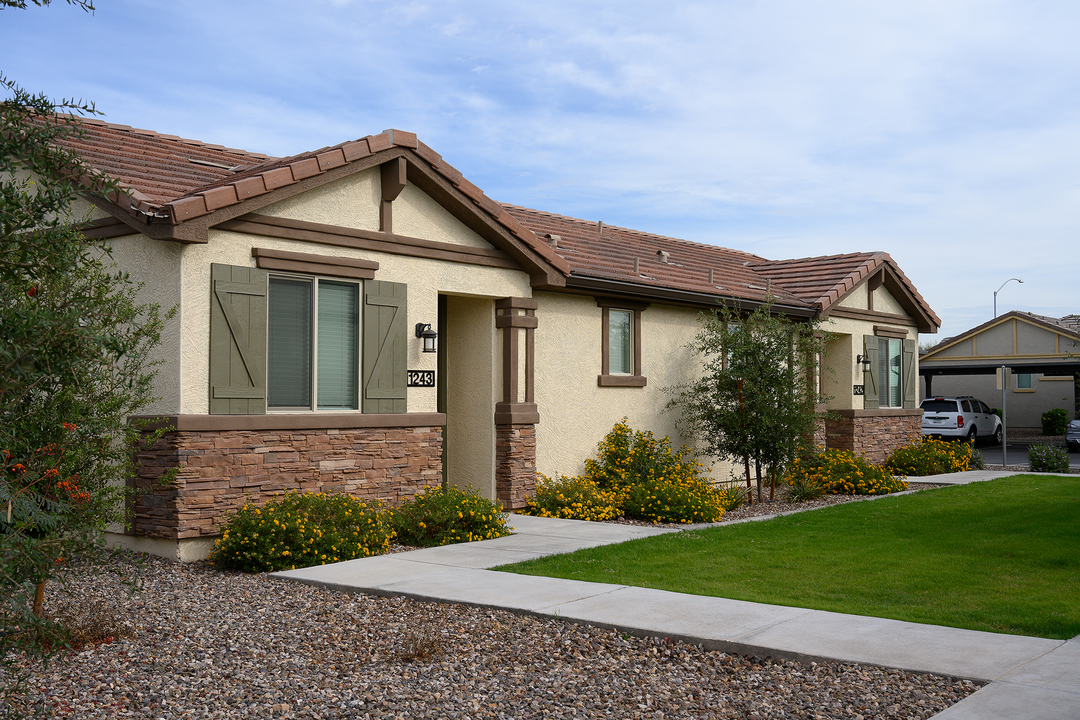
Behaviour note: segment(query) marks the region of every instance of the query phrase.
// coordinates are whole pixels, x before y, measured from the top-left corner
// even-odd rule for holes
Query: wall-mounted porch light
[[[423,353],[432,353],[437,352],[436,345],[436,340],[438,336],[437,332],[431,329],[431,325],[427,323],[417,323],[415,327],[415,333],[416,337],[422,339],[423,343]]]
[[[863,355],[859,354],[856,359],[857,364],[862,366],[862,371],[866,373],[871,371],[871,357],[867,355]]]

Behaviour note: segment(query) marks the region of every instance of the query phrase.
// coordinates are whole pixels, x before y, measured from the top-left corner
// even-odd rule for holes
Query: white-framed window
[[[359,282],[324,278],[273,274],[269,278],[267,324],[267,407],[271,410],[359,410],[359,385],[361,321],[361,287]]]
[[[1032,389],[1032,375],[1028,373],[1016,374],[1016,389]]]

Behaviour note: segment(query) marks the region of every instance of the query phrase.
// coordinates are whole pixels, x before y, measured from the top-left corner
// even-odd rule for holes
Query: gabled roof
[[[205,243],[208,228],[246,214],[253,209],[324,182],[407,155],[409,160],[409,179],[446,200],[469,206],[470,211],[454,213],[461,219],[474,220],[480,215],[503,235],[486,238],[508,250],[533,276],[555,285],[569,269],[565,262],[448,163],[411,133],[394,130],[290,157],[278,158],[92,120],[83,120],[83,135],[64,142],[86,159],[92,170],[118,179],[126,197],[96,198],[98,204],[136,231],[155,238]]]
[[[944,350],[957,344],[968,340],[991,328],[1014,319],[1019,320],[1048,331],[1066,336],[1080,344],[1080,315],[1068,315],[1061,318],[1054,318],[1021,311],[1010,311],[957,335],[945,338],[921,356],[920,363],[925,359],[933,361],[939,360],[935,356]],[[941,357],[947,360],[948,356]]]
[[[771,279],[791,291],[798,297],[815,306],[823,317],[828,315],[832,307],[858,285],[870,278],[873,286],[884,284],[886,288],[911,316],[918,320],[921,332],[936,332],[942,321],[887,252],[881,251],[763,262],[750,264],[755,271]]]
[[[393,130],[290,157],[279,158],[89,119],[81,119],[84,135],[66,142],[87,161],[93,171],[117,179],[125,196],[91,199],[133,230],[154,238],[205,243],[209,229],[275,201],[404,156],[409,180],[447,207],[454,215],[516,258],[530,273],[534,287],[565,287],[579,291],[648,297],[706,306],[722,301],[753,305],[763,303],[770,295],[780,312],[803,317],[826,317],[831,307],[858,284],[876,275],[926,331],[935,331],[941,322],[889,256],[880,252],[773,261],[746,252],[672,238],[495,202],[412,133]],[[99,226],[101,234],[121,232]]]

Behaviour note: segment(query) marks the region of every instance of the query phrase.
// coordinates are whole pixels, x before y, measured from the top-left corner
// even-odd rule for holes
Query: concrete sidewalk
[[[965,700],[934,717],[944,720],[1080,719],[1080,638],[1064,641],[990,633],[623,586],[502,573],[486,569],[517,561],[681,530],[510,515],[514,535],[497,539],[414,551],[276,573],[276,577],[343,590],[497,608],[682,640],[725,652],[803,660],[839,660],[947,675],[989,683]],[[1007,472],[975,471],[920,480],[957,484],[1016,474]]]

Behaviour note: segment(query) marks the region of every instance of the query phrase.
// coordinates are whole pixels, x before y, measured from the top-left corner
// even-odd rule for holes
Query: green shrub
[[[960,472],[971,469],[974,452],[970,444],[965,442],[947,441],[924,435],[920,442],[896,450],[886,459],[885,468],[892,475],[923,476]]]
[[[609,490],[603,490],[593,481],[586,476],[560,477],[553,479],[538,473],[536,494],[528,499],[528,507],[519,511],[523,514],[545,517],[600,521],[610,520],[619,517],[622,513],[620,492]]]
[[[969,463],[969,470],[986,470],[986,462],[982,452],[973,448],[971,450],[971,457]]]
[[[787,499],[791,502],[803,502],[817,499],[825,494],[825,488],[822,484],[816,477],[801,473],[788,476],[786,480],[787,492],[786,490]]]
[[[1068,473],[1070,460],[1069,454],[1065,448],[1047,444],[1029,445],[1028,454],[1031,472]]]
[[[654,522],[685,523],[717,522],[724,513],[719,492],[707,482],[694,478],[668,478],[660,477],[647,479],[632,485],[627,489],[623,508],[625,516]]]
[[[600,488],[619,490],[656,478],[666,478],[677,481],[699,479],[704,467],[698,460],[689,458],[689,448],[683,447],[677,452],[673,451],[668,438],[656,439],[651,431],[632,431],[624,417],[605,437],[598,445],[597,458],[586,460],[586,476],[595,482]]]
[[[463,490],[455,486],[449,486],[444,489],[428,487],[393,512],[391,522],[399,542],[413,547],[430,547],[496,538],[512,534],[506,523],[506,514],[492,501],[480,496],[477,489]]]
[[[262,508],[250,501],[225,520],[222,537],[216,542],[209,559],[218,567],[252,572],[263,572],[325,564],[374,555],[385,552],[393,535],[388,519],[389,512],[380,504],[341,494],[289,492],[272,498]]]
[[[731,484],[717,490],[721,508],[726,512],[736,509],[742,505],[750,494],[751,490],[741,485]]]
[[[1055,408],[1043,413],[1041,417],[1043,435],[1052,436],[1064,435],[1068,421],[1068,414],[1066,410],[1061,408]]]
[[[813,482],[820,484],[828,494],[851,494],[882,495],[905,490],[909,487],[903,479],[894,477],[883,468],[875,466],[862,457],[850,451],[828,450],[820,453],[803,456],[793,462],[785,477],[786,484]]]

